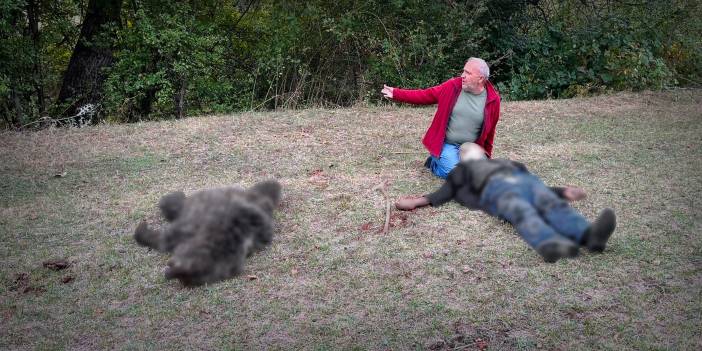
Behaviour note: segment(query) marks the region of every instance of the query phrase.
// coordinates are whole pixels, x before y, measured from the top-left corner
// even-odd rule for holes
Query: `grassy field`
[[[582,253],[580,257],[547,265],[519,239],[511,225],[454,204],[408,212],[392,211],[390,232],[382,234],[386,200],[374,187],[387,181],[391,202],[403,195],[428,193],[442,183],[421,167],[426,156],[420,141],[435,109],[400,106],[346,109],[248,113],[162,122],[23,132],[0,132],[0,349],[170,349],[326,349],[408,350],[540,349],[685,350],[702,349],[702,90],[680,90],[674,92],[627,94],[568,100],[503,103],[493,156],[521,160],[550,185],[575,185],[587,189],[589,197],[574,206],[591,219],[604,207],[615,208],[619,224],[604,254]],[[136,245],[131,233],[142,218],[159,227],[162,221],[155,205],[162,194],[175,190],[186,191],[233,184],[249,186],[264,178],[278,178],[284,186],[284,200],[276,216],[276,236],[271,247],[249,258],[243,276],[194,290],[164,279],[163,270],[168,257]],[[61,271],[45,267],[44,262],[65,258],[70,265]]]

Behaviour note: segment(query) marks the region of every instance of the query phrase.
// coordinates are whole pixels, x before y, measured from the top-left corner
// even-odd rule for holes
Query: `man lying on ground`
[[[509,222],[515,227],[520,236],[548,262],[554,262],[561,258],[578,256],[580,245],[593,252],[602,252],[616,225],[616,218],[613,210],[607,207],[603,210],[592,224],[566,202],[585,198],[585,191],[576,187],[549,188],[521,163],[504,159],[487,159],[484,150],[474,143],[464,143],[460,149],[460,164],[451,171],[443,185],[433,193],[420,197],[405,197],[396,202],[396,208],[400,210],[410,210],[429,205],[436,207],[453,200],[466,207],[473,209],[479,209]]]

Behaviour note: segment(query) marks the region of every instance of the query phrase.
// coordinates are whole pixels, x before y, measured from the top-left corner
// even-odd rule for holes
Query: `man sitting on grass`
[[[591,224],[564,200],[575,201],[585,197],[585,191],[576,187],[549,188],[536,176],[529,172],[523,164],[505,159],[486,159],[484,150],[475,143],[464,143],[460,149],[460,164],[450,172],[444,184],[436,191],[425,196],[401,198],[395,205],[398,210],[410,210],[428,205],[439,206],[453,199],[462,205],[472,209],[479,209],[510,222],[516,229],[520,236],[548,262],[554,262],[563,257],[574,257],[578,255],[580,245],[594,252],[602,252],[616,225],[616,218],[613,210],[609,208],[602,210],[597,219]]]

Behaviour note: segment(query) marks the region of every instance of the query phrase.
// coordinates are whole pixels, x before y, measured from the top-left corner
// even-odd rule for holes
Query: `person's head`
[[[467,92],[475,94],[479,94],[483,91],[485,83],[489,78],[489,68],[486,62],[479,58],[471,57],[466,62],[464,66],[463,73],[461,74],[462,82],[462,89]]]
[[[466,142],[461,145],[459,151],[459,157],[461,162],[485,159],[487,158],[485,151],[482,147],[474,143]]]

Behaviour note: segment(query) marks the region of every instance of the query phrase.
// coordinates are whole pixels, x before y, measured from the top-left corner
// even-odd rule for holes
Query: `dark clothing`
[[[569,205],[563,198],[565,188],[549,188],[536,176],[530,173],[523,164],[505,159],[463,161],[451,172],[442,187],[427,197],[432,206],[438,206],[452,200],[468,208],[483,210],[489,214],[506,220],[515,226],[518,232],[529,245],[535,248],[542,242],[555,236],[562,235],[579,245],[590,223]]]
[[[439,206],[449,201],[453,200],[466,207],[473,209],[478,209],[487,210],[480,206],[479,199],[485,183],[490,176],[500,173],[511,173],[517,170],[528,172],[526,166],[521,163],[505,159],[495,159],[489,160],[478,160],[459,163],[448,175],[446,182],[435,192],[427,196],[432,206]],[[562,196],[563,188],[551,188],[558,194]]]

